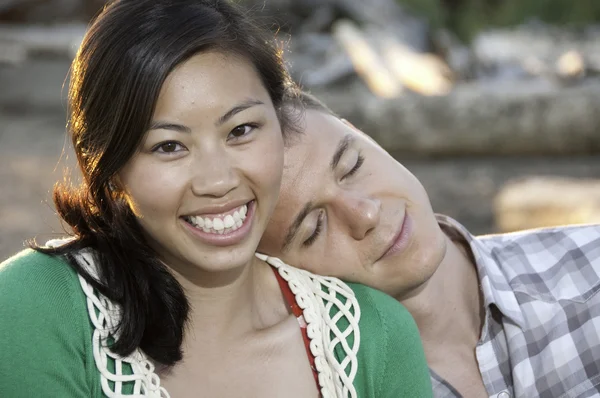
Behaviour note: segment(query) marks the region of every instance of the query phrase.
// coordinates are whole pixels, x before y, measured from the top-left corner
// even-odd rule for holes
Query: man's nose
[[[197,196],[201,196],[222,197],[235,188],[240,184],[240,177],[238,172],[225,151],[215,151],[215,153],[196,155],[193,164],[191,187],[193,193]]]
[[[348,227],[349,232],[354,239],[359,240],[363,239],[379,224],[381,213],[381,200],[354,192],[346,192],[338,195],[336,199],[336,204],[337,212],[342,220]]]

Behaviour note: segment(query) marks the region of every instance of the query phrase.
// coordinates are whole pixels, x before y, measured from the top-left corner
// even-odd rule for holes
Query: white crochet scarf
[[[257,257],[274,267],[288,284],[299,306],[303,311],[303,316],[306,321],[311,353],[314,357],[322,398],[356,398],[357,394],[353,384],[358,368],[357,354],[360,344],[360,333],[358,325],[360,317],[360,308],[352,290],[343,282],[335,278],[319,276],[290,266],[278,259],[257,253]],[[88,314],[94,327],[92,340],[94,360],[101,376],[101,385],[103,393],[108,397],[137,397],[170,398],[169,394],[164,387],[160,387],[160,378],[155,372],[154,366],[139,348],[124,358],[111,351],[107,343],[109,337],[116,337],[114,332],[120,319],[120,308],[94,289],[83,277],[79,276],[79,281],[87,299]],[[94,278],[98,278],[98,271],[90,250],[82,250],[74,256],[77,262],[91,274]],[[123,394],[123,384],[133,382],[134,388],[133,394]],[[339,346],[346,355],[340,363],[335,356],[335,350]],[[46,244],[51,247],[58,247],[69,240],[52,240]],[[342,317],[348,321],[348,328],[340,330],[337,324]],[[123,365],[130,365],[133,374],[123,374]],[[113,359],[115,371],[111,372],[108,367],[109,358]],[[331,313],[334,306],[338,311],[332,318]],[[348,340],[349,336],[353,336],[352,346]]]

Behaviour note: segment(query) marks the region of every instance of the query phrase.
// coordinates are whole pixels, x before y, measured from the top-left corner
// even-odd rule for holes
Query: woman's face
[[[283,166],[283,141],[277,114],[267,91],[252,64],[243,58],[214,52],[196,55],[176,68],[165,81],[160,93],[150,128],[143,140],[137,153],[131,158],[118,175],[119,182],[150,243],[165,263],[180,274],[195,278],[200,270],[207,273],[232,270],[250,262],[278,198]]]

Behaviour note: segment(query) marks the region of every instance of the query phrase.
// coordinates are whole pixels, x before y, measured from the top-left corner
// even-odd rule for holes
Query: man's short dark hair
[[[296,101],[306,110],[314,110],[322,112],[327,113],[334,116],[339,118],[339,116],[334,112],[326,105],[316,97],[309,93],[304,91],[300,91],[297,95]]]

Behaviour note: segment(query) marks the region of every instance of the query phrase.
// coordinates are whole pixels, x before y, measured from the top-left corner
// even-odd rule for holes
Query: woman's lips
[[[255,212],[255,202],[254,200],[248,203],[248,208],[247,213],[242,225],[237,229],[227,233],[220,234],[212,232],[206,232],[183,220],[181,220],[187,230],[206,243],[216,246],[229,246],[237,244],[246,238],[251,231],[251,229]]]

